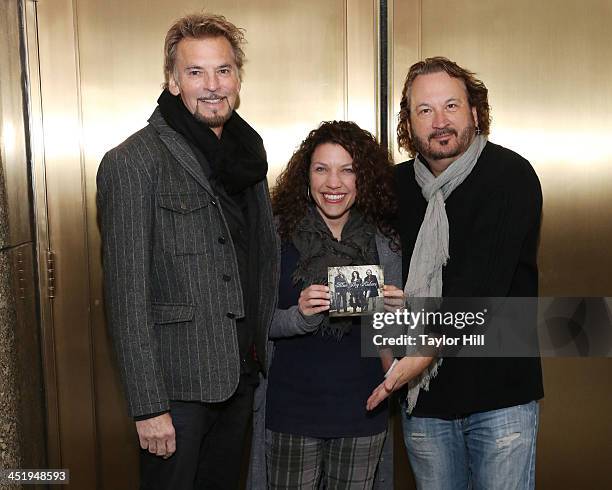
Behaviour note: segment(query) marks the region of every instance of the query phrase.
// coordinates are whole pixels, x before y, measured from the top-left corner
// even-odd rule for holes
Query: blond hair
[[[165,77],[164,88],[168,88],[168,86],[171,75],[175,74],[175,67],[177,46],[182,39],[189,38],[197,39],[217,37],[223,37],[229,41],[233,51],[236,65],[239,71],[240,79],[242,75],[242,69],[245,57],[242,47],[246,42],[244,35],[244,29],[239,28],[227,20],[224,16],[220,15],[199,13],[184,16],[179,19],[171,26],[166,35],[164,47],[164,75]]]

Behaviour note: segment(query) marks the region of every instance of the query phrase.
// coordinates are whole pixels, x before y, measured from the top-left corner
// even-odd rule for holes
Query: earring
[[[481,133],[481,131],[479,127],[477,126],[476,125],[476,129],[475,131],[476,135],[480,135]]]
[[[308,200],[312,199],[311,198],[309,184],[307,187],[307,192]]]

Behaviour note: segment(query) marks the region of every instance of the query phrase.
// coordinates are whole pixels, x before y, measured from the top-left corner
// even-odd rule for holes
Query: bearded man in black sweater
[[[400,209],[398,226],[402,242],[406,297],[533,297],[538,295],[537,247],[541,216],[542,198],[539,180],[529,162],[516,153],[487,141],[490,121],[487,87],[473,73],[441,56],[417,63],[410,68],[403,91],[398,129],[398,144],[416,158],[396,166],[396,180]],[[428,386],[428,390],[409,389],[403,419],[405,444],[418,488],[451,489],[534,488],[535,450],[538,422],[538,400],[543,397],[540,358],[441,358],[433,357],[403,357],[367,401],[369,410],[402,386]]]

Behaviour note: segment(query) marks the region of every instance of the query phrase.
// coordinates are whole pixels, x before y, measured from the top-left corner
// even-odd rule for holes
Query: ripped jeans
[[[535,488],[535,455],[539,413],[538,403],[534,401],[523,405],[473,414],[452,420],[409,416],[404,413],[402,419],[405,444],[418,489],[431,490],[527,490]]]

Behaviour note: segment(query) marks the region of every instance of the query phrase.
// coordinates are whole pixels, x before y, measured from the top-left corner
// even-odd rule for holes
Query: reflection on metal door
[[[26,1],[26,23],[31,83],[36,214],[43,250],[52,250],[56,297],[43,300],[43,329],[50,336],[45,346],[47,372],[54,372],[47,385],[50,467],[70,467],[73,488],[137,488],[137,448],[133,422],[128,418],[104,322],[99,237],[95,203],[95,174],[103,154],[146,123],[161,89],[164,34],[173,20],[187,12],[201,10],[202,2],[151,0],[118,1],[74,0],[33,1]],[[300,140],[323,119],[351,119],[375,133],[377,129],[377,1],[368,0],[312,0],[308,2],[287,2],[283,0],[235,1],[207,1],[207,10],[222,14],[245,29],[248,43],[240,113],[261,132],[269,155],[271,183]]]
[[[607,245],[612,239],[612,148],[609,143],[612,126],[612,65],[610,59],[612,4],[607,0],[576,1],[476,0],[426,2],[422,0],[390,0],[391,47],[390,64],[390,132],[395,131],[404,79],[411,64],[425,57],[443,55],[474,71],[488,86],[493,119],[491,141],[515,150],[532,162],[542,184],[544,203],[539,259],[540,273],[540,295],[545,296],[610,296],[612,292],[612,249]],[[546,359],[543,364],[545,391],[538,443],[537,488],[597,488],[611,485],[607,465],[612,424],[602,424],[612,409],[609,384],[612,367],[611,359]],[[396,162],[408,159],[394,147]],[[572,461],[572,465],[559,465],[557,461]],[[397,471],[407,471],[405,465],[397,465]]]

